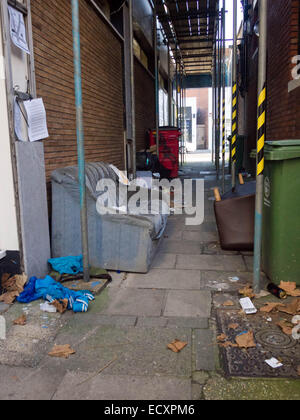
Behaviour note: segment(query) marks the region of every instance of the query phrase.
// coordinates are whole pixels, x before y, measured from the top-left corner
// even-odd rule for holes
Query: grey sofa
[[[99,180],[104,178],[113,180],[119,186],[119,178],[113,169],[107,163],[86,163],[87,206],[88,216],[88,231],[90,264],[97,267],[101,267],[111,270],[118,270],[128,272],[137,272],[144,273],[148,271],[150,267],[161,238],[166,227],[168,214],[112,214],[100,215],[96,208],[97,199],[105,191],[97,191],[97,185]],[[52,182],[52,257],[74,256],[82,254],[81,241],[80,214],[78,172],[78,167],[69,167],[53,171],[51,178]],[[124,201],[127,197],[121,196],[118,207],[126,205]]]

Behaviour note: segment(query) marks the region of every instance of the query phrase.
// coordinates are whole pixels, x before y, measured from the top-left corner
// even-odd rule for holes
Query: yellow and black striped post
[[[237,155],[237,83],[233,81],[232,96],[232,187],[235,188],[235,171]]]
[[[258,100],[258,117],[257,134],[258,132],[257,139],[257,176],[262,175],[264,170],[264,147],[265,143],[266,123],[266,85],[264,85],[263,89],[260,94]]]
[[[225,191],[225,167],[226,151],[225,124],[225,97],[224,97],[223,97],[222,116],[222,163],[223,181],[223,194]],[[225,90],[224,88],[223,91],[223,96],[224,96]]]

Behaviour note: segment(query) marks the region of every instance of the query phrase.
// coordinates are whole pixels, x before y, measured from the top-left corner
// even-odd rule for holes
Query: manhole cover
[[[262,345],[264,346],[271,347],[278,350],[283,349],[281,350],[292,348],[296,346],[297,342],[290,337],[283,333],[277,330],[268,329],[264,329],[259,331],[255,334],[255,336],[256,340]]]
[[[236,336],[246,331],[253,331],[256,345],[256,347],[245,350],[244,349],[231,347],[225,348],[220,348],[220,352],[225,371],[230,376],[253,377],[271,377],[275,378],[294,377],[298,379],[297,368],[300,364],[300,340],[295,340],[281,332],[275,325],[271,325],[258,314],[246,317],[240,314],[239,311],[231,310],[218,309],[217,314],[218,332],[227,336],[229,341],[235,343]],[[277,369],[274,369],[267,365],[266,360],[274,357],[282,361],[283,366]],[[230,327],[234,324],[239,325],[235,330]]]

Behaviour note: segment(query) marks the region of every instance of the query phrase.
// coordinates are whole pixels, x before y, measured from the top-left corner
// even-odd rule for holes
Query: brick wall
[[[269,2],[268,27],[268,72],[267,77],[268,99],[267,132],[267,140],[294,139],[300,139],[300,131],[298,122],[300,118],[300,89],[296,89],[294,92],[288,93],[288,82],[293,79],[291,75],[292,65],[292,57],[298,54],[299,8],[299,1],[289,0],[278,0],[275,2]]]
[[[44,141],[45,149],[45,158],[47,182],[49,187],[50,175],[53,170],[59,167],[77,164],[76,122],[74,88],[71,5],[70,0],[33,0],[32,5],[32,14],[37,90],[37,94],[43,97],[46,109],[50,137]],[[90,4],[84,0],[80,0],[80,11],[82,72],[85,147],[86,161],[104,161],[112,163],[121,168],[124,168],[124,142],[122,64],[122,43],[98,15]]]
[[[136,150],[139,151],[148,147],[148,143],[147,130],[155,128],[156,119],[155,114],[155,81],[140,62],[135,57],[134,73],[135,71],[135,100],[136,122]]]
[[[268,40],[267,63],[267,131],[266,136],[268,140],[300,139],[300,88],[288,93],[288,85],[292,78],[291,72],[293,67],[292,57],[299,54],[299,0],[277,0],[268,2]],[[247,152],[249,152],[256,147],[257,115],[257,101],[258,39],[254,34],[248,38],[248,78],[247,95],[248,99],[247,106],[247,131],[248,135]],[[250,165],[255,163],[251,158]],[[255,15],[252,22],[256,21]]]

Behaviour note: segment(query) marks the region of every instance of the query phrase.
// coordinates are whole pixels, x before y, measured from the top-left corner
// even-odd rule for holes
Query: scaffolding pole
[[[235,190],[236,182],[236,156],[237,134],[237,74],[237,0],[233,0],[233,46],[232,69],[232,134],[232,161],[231,163],[232,167],[231,171],[232,179],[232,189]]]
[[[77,139],[78,161],[78,171],[80,195],[81,234],[81,236],[83,259],[83,273],[85,282],[89,282],[90,278],[89,275],[89,260],[88,237],[87,205],[86,198],[85,160],[84,140],[83,117],[82,94],[81,58],[80,47],[80,36],[79,13],[79,7],[78,0],[72,0],[72,17],[73,39],[74,62],[75,76],[74,74],[75,84],[76,116]]]
[[[222,47],[222,190],[225,194],[225,167],[226,141],[225,136],[226,136],[225,132],[226,112],[226,103],[225,99],[226,93],[226,73],[225,58],[226,44],[225,37],[226,39],[225,26],[225,16],[226,4],[226,0],[223,0],[222,21],[222,30],[223,34]]]
[[[254,251],[254,258],[253,283],[254,293],[259,293],[261,288],[260,276],[261,270],[262,231],[263,196],[264,182],[264,150],[266,127],[266,76],[267,54],[267,0],[260,0],[259,9],[259,17],[260,21],[259,26],[259,52],[258,75],[258,106],[257,145],[257,163],[256,186],[255,226]]]
[[[156,0],[154,2],[154,20],[153,24],[154,36],[154,49],[155,71],[155,92],[156,114],[156,140],[157,156],[159,159],[159,138],[160,140],[159,133],[159,117],[160,119],[159,110],[159,63],[158,50],[157,21],[157,17]]]

